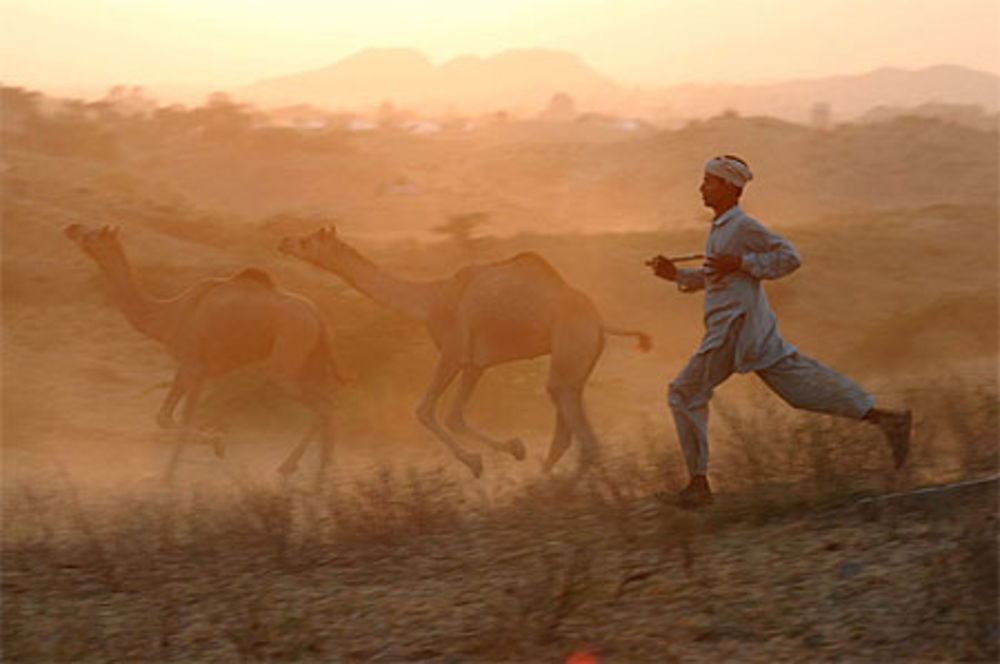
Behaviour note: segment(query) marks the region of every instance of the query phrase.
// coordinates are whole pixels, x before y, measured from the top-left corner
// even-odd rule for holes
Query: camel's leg
[[[277,469],[280,474],[289,475],[297,470],[298,464],[310,444],[318,435],[322,444],[319,473],[320,481],[324,477],[335,435],[332,396],[335,381],[325,372],[319,376],[307,377],[310,362],[326,362],[326,357],[317,358],[314,354],[323,333],[322,325],[315,319],[305,320],[295,317],[280,321],[272,350],[263,367],[269,378],[290,396],[307,406],[316,415],[308,431]]]
[[[580,456],[578,473],[582,474],[586,469],[598,460],[600,448],[596,436],[593,431],[585,412],[582,400],[582,392],[578,389],[567,389],[566,388],[550,388],[550,393],[555,404],[565,422],[580,446]]]
[[[336,437],[336,432],[335,421],[330,410],[326,410],[319,416],[320,438],[320,460],[318,474],[318,481],[321,485],[325,479],[327,469],[330,464],[333,448]]]
[[[559,460],[569,447],[571,442],[571,432],[557,405],[556,422],[555,430],[548,454],[542,470],[546,473],[550,472],[552,468]]]
[[[604,337],[599,325],[592,325],[586,317],[578,316],[569,316],[556,325],[553,331],[549,382],[547,387],[558,413],[580,446],[579,476],[598,459],[600,450],[598,441],[586,415],[582,397],[584,387],[603,349]]]
[[[300,460],[310,443],[320,431],[319,418],[318,415],[313,421],[305,434],[297,445],[293,449],[285,460],[278,468],[278,472],[284,475],[290,475],[296,471]]]
[[[449,448],[453,455],[469,467],[475,477],[480,477],[482,470],[482,460],[479,454],[468,452],[458,445],[438,423],[435,417],[436,406],[441,395],[452,381],[458,372],[459,368],[459,362],[442,354],[435,368],[431,383],[428,389],[416,410],[417,417],[425,426]]]
[[[193,408],[190,399],[194,394],[196,404],[203,380],[199,371],[191,367],[181,367],[175,377],[174,382],[161,410],[161,417],[157,419],[163,427],[165,421],[178,432],[165,474],[165,480],[168,484],[172,481],[179,463],[185,437],[188,433],[188,425],[193,414]],[[173,421],[173,410],[182,396],[186,399],[180,426]]]
[[[212,432],[199,430],[193,426],[194,413],[199,402],[204,384],[204,376],[200,371],[190,385],[185,396],[181,414],[182,433],[186,436],[191,437],[199,442],[211,445],[214,453],[220,459],[225,457],[225,448],[220,435]]]
[[[165,476],[167,482],[171,482],[179,463],[185,439],[193,439],[198,442],[211,444],[216,457],[223,458],[225,454],[224,446],[219,436],[197,430],[191,425],[205,379],[202,371],[197,367],[183,366],[178,371],[157,419],[160,426],[175,430],[178,436],[169,460]],[[179,427],[173,420],[173,412],[182,396],[184,400]]]
[[[514,438],[504,442],[493,439],[482,433],[469,427],[464,418],[464,410],[477,384],[484,372],[484,368],[477,365],[467,365],[462,369],[458,391],[454,398],[445,422],[447,427],[456,433],[467,435],[486,444],[499,451],[510,453],[518,460],[523,460],[525,456],[525,446],[519,438]]]
[[[173,429],[177,425],[173,418],[173,413],[181,399],[188,391],[193,383],[198,380],[198,372],[192,366],[181,366],[175,374],[173,381],[166,397],[157,415],[157,422],[162,429]]]
[[[194,411],[198,406],[198,402],[201,398],[201,391],[205,384],[205,375],[199,372],[188,388],[187,394],[184,395],[184,405],[181,409],[181,424],[182,430],[186,436],[191,436],[200,442],[210,444],[217,457],[221,458],[226,456],[226,450],[222,443],[222,437],[215,433],[208,431],[203,431],[194,427]]]
[[[319,471],[320,479],[325,475],[335,438],[333,407],[329,386],[312,384],[311,382],[295,380],[282,373],[279,373],[270,366],[270,378],[285,392],[308,407],[315,414],[308,430],[276,470],[283,475],[290,475],[297,470],[298,464],[311,442],[318,437],[321,443],[320,466]]]
[[[314,439],[318,437],[320,445],[319,454],[319,463],[317,471],[317,485],[322,486],[325,481],[328,468],[331,460],[332,452],[336,437],[335,420],[332,414],[332,404],[329,398],[317,397],[314,407],[316,415],[310,429],[310,433],[292,452],[279,468],[279,473],[288,474],[295,471],[299,459],[309,443],[309,439]]]
[[[204,373],[198,366],[184,365],[178,369],[169,391],[158,413],[157,422],[162,428],[175,429],[182,438],[189,438],[201,443],[211,444],[216,455],[221,458],[226,454],[220,437],[215,434],[198,430],[192,426],[193,416],[200,397],[205,378]],[[173,413],[181,399],[185,400],[179,426],[173,417]],[[175,451],[175,456],[180,453]]]

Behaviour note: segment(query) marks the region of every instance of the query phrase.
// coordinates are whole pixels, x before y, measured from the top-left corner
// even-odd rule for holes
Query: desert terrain
[[[997,472],[998,278],[998,132],[917,116],[820,128],[730,113],[671,129],[620,130],[587,122],[500,121],[423,136],[392,130],[312,132],[258,125],[249,109],[224,101],[140,117],[77,104],[52,115],[37,112],[40,99],[5,87],[2,168],[3,439],[3,654],[8,661],[112,661],[556,662],[585,653],[599,661],[996,661],[998,640],[996,493],[988,491],[863,519],[857,499],[992,476]],[[584,396],[603,450],[601,469],[573,484],[574,447],[550,477],[540,473],[555,418],[545,390],[546,358],[510,364],[488,371],[468,411],[469,420],[502,438],[521,436],[529,451],[524,462],[467,444],[485,455],[485,475],[475,480],[413,416],[437,355],[423,325],[368,299],[334,276],[276,251],[280,238],[330,225],[382,268],[409,281],[442,278],[464,265],[536,251],[596,304],[607,324],[649,332],[654,348],[641,354],[629,340],[610,337]],[[794,243],[803,268],[766,288],[785,337],[801,351],[859,380],[884,406],[914,408],[917,432],[909,464],[897,474],[879,435],[863,425],[792,411],[750,374],[728,380],[712,400],[712,479],[719,501],[709,510],[689,514],[657,502],[654,493],[680,489],[685,476],[665,399],[666,385],[701,339],[701,300],[652,277],[643,262],[652,255],[701,251],[708,218],[697,193],[703,160],[724,151],[745,156],[756,173],[743,208]],[[332,468],[317,482],[314,451],[294,478],[281,480],[274,469],[308,425],[308,412],[249,367],[211,383],[195,424],[222,433],[228,455],[218,460],[205,445],[184,443],[177,473],[168,484],[162,475],[179,439],[154,421],[176,366],[160,345],[134,330],[115,306],[107,280],[61,231],[70,223],[117,226],[139,283],[159,298],[251,265],[316,303],[329,327],[338,364],[353,380],[336,390],[338,437]]]

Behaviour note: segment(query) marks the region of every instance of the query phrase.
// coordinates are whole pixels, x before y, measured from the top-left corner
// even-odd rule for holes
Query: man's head
[[[733,155],[723,155],[706,161],[704,177],[700,189],[704,204],[714,209],[718,214],[738,204],[744,185],[751,180],[753,176],[748,166],[744,160]]]

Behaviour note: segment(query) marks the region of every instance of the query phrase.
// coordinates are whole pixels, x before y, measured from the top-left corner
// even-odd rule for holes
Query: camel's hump
[[[260,268],[252,267],[248,267],[234,274],[231,279],[234,280],[254,282],[272,289],[275,287],[274,281],[269,274]]]
[[[538,253],[531,251],[526,251],[517,254],[509,258],[496,263],[497,266],[522,264],[531,266],[542,270],[556,277],[561,279],[561,276],[553,265]]]

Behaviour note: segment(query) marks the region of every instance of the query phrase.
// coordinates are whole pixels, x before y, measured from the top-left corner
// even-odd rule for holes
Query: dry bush
[[[1000,604],[1000,588],[998,584],[998,540],[1000,536],[996,514],[984,517],[980,511],[968,510],[969,504],[965,502],[954,517],[958,521],[957,536],[950,546],[924,555],[922,562],[926,571],[926,579],[920,594],[915,596],[908,612],[918,628],[945,623],[952,631],[956,654],[964,661],[995,661],[1000,653]]]
[[[891,472],[891,454],[880,432],[873,427],[839,418],[795,411],[768,395],[741,402],[716,397],[712,403],[712,417],[717,423],[711,434],[712,470],[725,497],[716,513],[719,518],[734,519],[750,518],[758,522],[804,511],[833,506],[864,496],[931,483],[977,478],[997,473],[998,405],[996,383],[950,377],[931,385],[924,384],[902,388],[899,400],[914,411],[916,423],[909,460],[901,475]]]
[[[568,647],[571,642],[562,631],[565,622],[573,616],[596,590],[591,571],[591,556],[586,550],[569,549],[559,554],[542,556],[526,565],[521,576],[505,585],[500,593],[493,596],[494,602],[489,608],[489,615],[492,625],[483,632],[485,637],[467,653],[483,655],[484,659],[498,658],[504,661],[518,661],[538,655],[539,649],[549,649],[558,644]]]
[[[713,464],[726,489],[735,498],[725,506],[732,517],[744,516],[761,521],[841,501],[873,489],[885,466],[887,449],[878,432],[850,422],[794,412],[779,403],[738,406],[720,403],[713,411],[726,427],[725,434],[717,436],[712,446],[720,458]]]
[[[357,480],[348,489],[336,489],[327,496],[323,505],[332,527],[335,541],[340,545],[387,547],[443,529],[460,525],[464,519],[475,515],[476,507],[464,493],[460,485],[441,468],[422,473],[411,468],[403,479],[398,478],[390,467],[383,465],[373,477]]]
[[[979,380],[955,375],[943,374],[930,389],[913,387],[907,390],[908,398],[918,404],[918,463],[940,477],[959,479],[996,474],[1000,465],[1000,449],[997,444],[1000,439],[1000,403],[996,380]]]
[[[13,661],[275,659],[283,661],[557,661],[583,648],[603,661],[672,661],[684,659],[767,661],[777,659],[938,660],[944,655],[976,661],[996,656],[996,502],[974,497],[956,508],[862,523],[852,504],[857,492],[881,487],[887,455],[879,438],[855,437],[861,425],[766,411],[763,418],[729,407],[727,437],[718,435],[720,490],[715,508],[690,513],[650,500],[654,490],[681,485],[677,450],[663,450],[661,428],[650,425],[637,446],[610,445],[600,468],[575,482],[569,470],[513,483],[501,476],[475,482],[451,469],[389,466],[314,490],[308,482],[251,479],[140,492],[85,491],[68,480],[5,487],[3,533],[3,659]],[[968,451],[954,449],[955,459],[984,459],[994,403],[977,387],[949,392],[968,412],[961,422],[975,432]],[[943,448],[960,430],[942,422],[933,440],[920,443]],[[983,469],[978,460],[967,467],[970,475]],[[904,615],[884,608],[907,605]],[[914,395],[937,400],[938,392]]]

